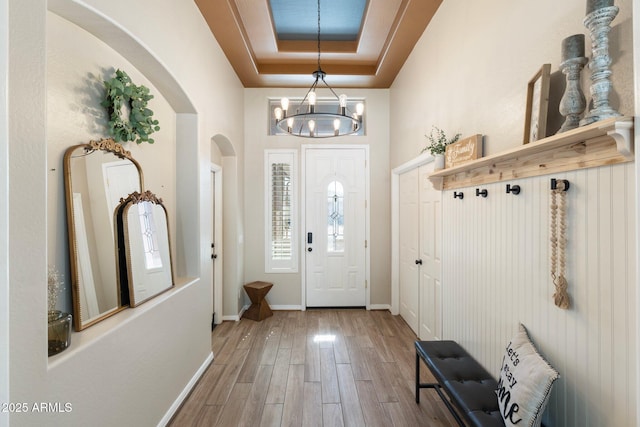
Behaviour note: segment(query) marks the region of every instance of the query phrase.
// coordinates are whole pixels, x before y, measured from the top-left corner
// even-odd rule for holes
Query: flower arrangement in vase
[[[429,135],[424,135],[429,140],[429,144],[423,148],[422,153],[428,150],[435,160],[434,170],[444,169],[444,155],[446,148],[446,146],[454,143],[458,141],[461,135],[459,132],[451,138],[448,138],[443,130],[434,125]]]
[[[62,274],[57,271],[55,267],[49,265],[48,270],[48,281],[47,285],[48,295],[48,357],[58,353],[66,349],[70,344],[70,332],[72,315],[56,309],[59,296],[64,289],[64,283]]]

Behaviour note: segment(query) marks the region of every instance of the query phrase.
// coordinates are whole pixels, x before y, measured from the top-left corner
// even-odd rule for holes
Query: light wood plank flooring
[[[380,426],[455,426],[455,422],[433,390],[421,389],[421,404],[415,404],[414,387],[415,363],[414,334],[399,316],[392,316],[388,311],[336,310],[276,311],[273,316],[260,322],[244,319],[238,322],[224,322],[211,333],[214,360],[173,419],[170,426]],[[427,368],[422,366],[423,381],[433,381]]]

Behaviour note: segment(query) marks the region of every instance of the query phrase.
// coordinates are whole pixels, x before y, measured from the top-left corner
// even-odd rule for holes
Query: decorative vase
[[[48,312],[48,357],[59,353],[66,349],[70,345],[71,331],[71,324],[72,318],[71,314],[56,310]]]
[[[434,154],[434,170],[440,170],[444,169],[445,165],[445,159],[443,154]]]

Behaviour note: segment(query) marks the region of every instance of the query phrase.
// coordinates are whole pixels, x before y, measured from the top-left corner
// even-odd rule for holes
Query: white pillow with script
[[[553,384],[559,375],[538,352],[531,341],[524,326],[520,324],[518,332],[507,346],[503,360],[496,392],[502,417],[506,426],[529,427],[537,427],[541,425],[541,421]]]

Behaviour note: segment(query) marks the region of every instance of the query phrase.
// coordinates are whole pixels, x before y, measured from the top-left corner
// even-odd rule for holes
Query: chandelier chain
[[[335,91],[325,80],[326,73],[321,69],[321,0],[317,0],[317,70],[312,73],[314,80],[301,102],[294,108],[289,106],[289,99],[285,97],[281,101],[282,108],[278,107],[274,109],[277,127],[288,134],[304,137],[321,138],[349,135],[357,132],[362,128],[364,104],[360,102],[356,106],[356,112],[351,112],[348,107],[346,95],[338,95]],[[316,111],[317,94],[316,89],[320,81],[324,84],[338,102],[338,111],[334,113],[320,110]],[[293,114],[288,113],[293,110]]]

